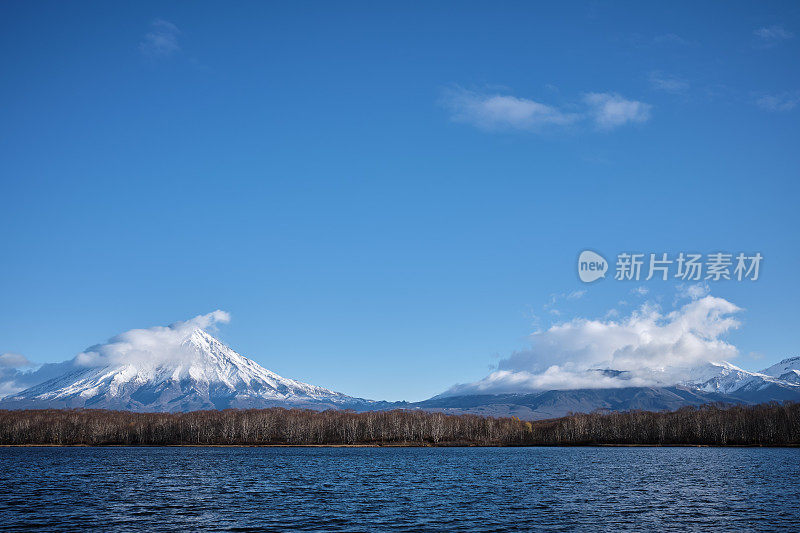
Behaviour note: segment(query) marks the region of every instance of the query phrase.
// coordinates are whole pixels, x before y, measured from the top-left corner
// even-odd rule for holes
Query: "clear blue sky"
[[[525,346],[526,335],[557,320],[602,316],[638,285],[608,280],[585,286],[577,279],[574,262],[584,247],[605,252],[760,251],[765,258],[760,280],[753,283],[719,282],[711,291],[743,308],[742,327],[730,338],[742,353],[736,364],[754,370],[798,352],[800,111],[800,4],[792,2],[574,3],[546,6],[522,2],[399,4],[144,2],[126,3],[4,2],[0,8],[0,203],[0,352],[18,352],[36,363],[59,361],[128,328],[162,325],[220,308],[233,315],[218,335],[235,349],[283,375],[364,397],[418,400],[485,375],[498,357]],[[649,281],[649,295],[669,309],[676,283]],[[584,289],[583,298],[558,300],[559,316],[544,307],[556,295]]]

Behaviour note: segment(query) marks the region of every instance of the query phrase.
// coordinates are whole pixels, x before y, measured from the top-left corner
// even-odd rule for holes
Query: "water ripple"
[[[800,449],[680,448],[38,448],[2,448],[0,454],[0,530],[74,531],[92,529],[139,532],[144,531],[474,531],[585,530],[776,531],[797,530],[800,517]]]

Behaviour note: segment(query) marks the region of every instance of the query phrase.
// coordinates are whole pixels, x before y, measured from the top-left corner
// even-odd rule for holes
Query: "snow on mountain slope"
[[[681,384],[691,386],[705,392],[714,392],[726,394],[749,393],[760,391],[772,387],[789,388],[794,390],[794,384],[768,374],[746,371],[730,363],[724,361],[717,363],[709,363],[691,370],[689,379],[684,380]]]
[[[201,328],[193,328],[181,341],[169,358],[147,358],[139,354],[129,360],[98,366],[83,367],[76,361],[65,374],[5,398],[0,407],[86,407],[148,411],[180,411],[234,407],[243,408],[276,406],[321,408],[366,406],[370,401],[352,397],[320,387],[281,377],[229,348]]]
[[[780,362],[761,371],[761,373],[767,375],[778,378],[782,380],[800,385],[800,356],[785,359]]]

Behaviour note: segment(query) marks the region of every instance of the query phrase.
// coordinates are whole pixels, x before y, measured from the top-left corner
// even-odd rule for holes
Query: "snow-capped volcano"
[[[231,349],[202,329],[198,327],[184,331],[176,346],[169,346],[168,357],[163,356],[163,345],[152,349],[156,355],[138,350],[123,349],[124,357],[87,357],[97,352],[88,351],[75,358],[62,375],[5,398],[2,407],[89,407],[143,411],[185,411],[202,409],[247,408],[277,406],[292,406],[322,409],[333,407],[355,407],[372,403],[320,387],[281,377]],[[118,341],[108,346],[128,348],[130,343]]]

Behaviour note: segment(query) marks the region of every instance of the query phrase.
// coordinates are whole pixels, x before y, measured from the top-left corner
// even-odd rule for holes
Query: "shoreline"
[[[445,445],[421,444],[173,444],[151,445],[109,444],[94,445],[90,444],[0,444],[0,448],[800,448],[800,444],[778,445],[724,445],[702,444],[589,444],[581,445],[577,444],[569,445],[558,444],[526,445],[479,445],[459,444]]]

